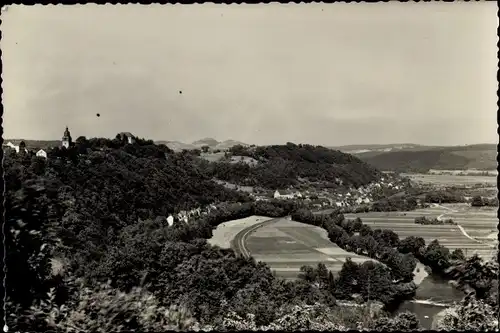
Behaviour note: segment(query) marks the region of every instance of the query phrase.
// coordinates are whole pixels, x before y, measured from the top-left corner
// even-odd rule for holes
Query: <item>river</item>
[[[460,301],[465,295],[464,293],[453,287],[446,281],[436,277],[431,276],[427,276],[420,284],[416,292],[415,299],[429,301],[429,303],[439,303],[450,304]],[[393,313],[396,314],[406,311],[410,311],[416,314],[423,328],[427,329],[431,329],[433,318],[437,313],[445,309],[446,307],[429,304],[418,303],[410,301],[406,301],[400,305],[398,309]]]

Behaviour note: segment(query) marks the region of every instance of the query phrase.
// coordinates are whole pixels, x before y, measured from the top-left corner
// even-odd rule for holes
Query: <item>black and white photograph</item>
[[[5,5],[1,10],[2,112],[4,285],[3,332],[78,333],[190,331],[415,331],[432,330],[499,331],[498,197],[498,5],[495,1],[393,2],[368,3],[153,4]]]

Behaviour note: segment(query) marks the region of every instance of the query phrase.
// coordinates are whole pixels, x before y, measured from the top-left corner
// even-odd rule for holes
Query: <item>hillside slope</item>
[[[201,165],[209,176],[240,185],[249,186],[259,186],[264,188],[273,189],[285,188],[296,185],[302,182],[328,183],[329,185],[360,186],[378,179],[380,172],[375,168],[367,164],[354,156],[320,146],[315,146],[289,143],[285,145],[251,147],[235,146],[230,149],[226,160],[211,163],[205,162]],[[252,158],[258,163],[246,163],[244,157]],[[232,157],[239,157],[243,162],[234,162],[239,160]]]
[[[497,146],[492,144],[484,144],[480,145],[434,148],[418,151],[394,151],[382,153],[367,152],[355,155],[366,162],[381,170],[405,172],[426,172],[431,169],[444,170],[463,170],[472,169],[489,170],[497,168]]]

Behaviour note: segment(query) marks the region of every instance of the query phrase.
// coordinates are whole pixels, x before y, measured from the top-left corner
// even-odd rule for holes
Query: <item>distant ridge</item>
[[[474,145],[443,147],[428,147],[422,146],[417,149],[405,149],[386,151],[379,151],[373,150],[353,154],[368,163],[381,170],[407,172],[426,172],[431,169],[442,170],[465,170],[469,169],[490,170],[497,169],[497,144],[475,144]]]
[[[61,144],[61,140],[36,140],[16,139],[3,139],[3,145],[5,145],[10,142],[18,146],[21,141],[24,141],[28,149],[36,149],[34,148],[43,149],[47,149],[51,147],[59,147]]]
[[[193,142],[192,145],[200,147],[203,146],[209,146],[210,148],[215,147],[215,146],[220,143],[215,139],[211,138],[205,138]]]
[[[211,138],[205,138],[203,139],[197,140],[192,143],[185,143],[178,141],[155,141],[156,144],[164,144],[171,149],[175,151],[190,150],[199,149],[204,146],[208,146],[212,150],[225,150],[237,145],[248,146],[249,145],[239,141],[229,139],[224,141],[220,142],[215,139]]]
[[[184,150],[192,150],[200,148],[192,144],[188,144],[177,141],[155,141],[155,144],[163,144],[174,151],[178,152]]]

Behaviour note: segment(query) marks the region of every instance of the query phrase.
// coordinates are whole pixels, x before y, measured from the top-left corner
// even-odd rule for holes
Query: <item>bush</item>
[[[157,332],[167,330],[187,330],[198,329],[199,325],[185,308],[175,306],[167,307],[161,306],[153,295],[141,288],[133,288],[129,293],[121,292],[111,287],[109,283],[101,285],[99,289],[95,291],[80,285],[78,294],[72,307],[55,304],[53,289],[48,295],[48,299],[31,308],[30,319],[35,322],[46,321],[46,329],[61,332],[119,332],[130,331]]]
[[[435,218],[431,219],[427,219],[425,216],[423,216],[415,218],[414,222],[417,224],[428,225],[456,225],[458,224],[451,219],[445,219],[443,220]]]
[[[433,325],[433,329],[450,331],[454,330],[461,331],[498,331],[498,309],[482,301],[476,299],[472,294],[468,294],[458,305],[444,311],[438,315]]]

